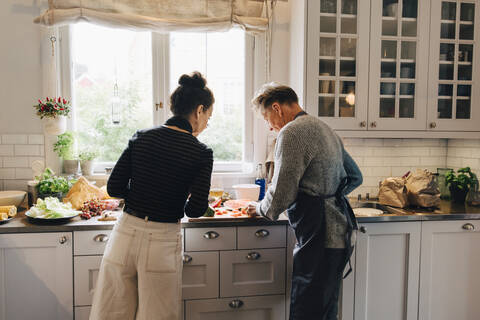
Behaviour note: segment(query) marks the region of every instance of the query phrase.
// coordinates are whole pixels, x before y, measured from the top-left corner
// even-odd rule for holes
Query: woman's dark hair
[[[212,92],[206,85],[206,80],[199,71],[194,71],[191,75],[183,74],[178,81],[179,86],[175,90],[170,97],[170,109],[175,116],[188,116],[200,105],[204,105],[204,111],[210,108],[213,104],[215,100]]]

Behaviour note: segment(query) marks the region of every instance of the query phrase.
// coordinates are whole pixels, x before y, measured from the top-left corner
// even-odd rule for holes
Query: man
[[[289,87],[274,83],[270,83],[263,86],[256,94],[252,102],[255,108],[278,134],[275,152],[275,170],[272,185],[268,190],[263,201],[250,204],[248,212],[252,216],[258,214],[276,221],[280,214],[286,210],[297,239],[297,243],[294,253],[290,316],[290,320],[326,320],[337,319],[339,290],[344,270],[353,249],[354,240],[352,236],[356,227],[356,220],[345,196],[362,183],[362,176],[358,167],[344,148],[341,140],[330,127],[316,117],[306,114],[299,105],[296,93]]]

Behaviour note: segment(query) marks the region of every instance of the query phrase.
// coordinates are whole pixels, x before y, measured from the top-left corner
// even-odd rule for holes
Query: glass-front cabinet
[[[319,0],[317,1],[309,1],[307,12],[308,18],[307,53],[307,93],[306,100],[307,110],[310,114],[319,116],[335,129],[346,130],[350,129],[367,130],[367,102],[368,82],[364,80],[368,78],[368,41],[369,5],[358,0]]]
[[[428,47],[429,1],[419,0],[372,0],[371,5],[370,48],[369,103],[368,125],[370,130],[425,130],[427,102]]]
[[[478,41],[480,41],[478,29],[474,27],[479,19],[480,2],[476,1],[454,1],[432,0],[430,32],[429,95],[429,102],[427,128],[434,131],[480,131],[480,87],[479,52]]]

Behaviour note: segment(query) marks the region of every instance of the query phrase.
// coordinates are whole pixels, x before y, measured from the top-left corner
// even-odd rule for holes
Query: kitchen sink
[[[383,211],[384,214],[406,214],[406,212],[400,209],[395,208],[377,203],[378,202],[351,202],[351,205],[353,209],[358,208],[370,208],[379,210]]]

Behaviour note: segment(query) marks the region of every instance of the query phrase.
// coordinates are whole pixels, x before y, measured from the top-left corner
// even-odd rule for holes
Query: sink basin
[[[388,206],[383,205],[376,202],[352,202],[351,205],[353,209],[361,208],[374,209],[376,210],[371,210],[371,214],[367,214],[367,215],[391,214],[406,214],[402,210]],[[365,215],[362,213],[360,213],[360,215]],[[356,210],[359,212],[362,210]],[[368,210],[365,210],[366,214]],[[376,214],[373,212],[379,212]],[[381,210],[382,213],[380,213]]]

